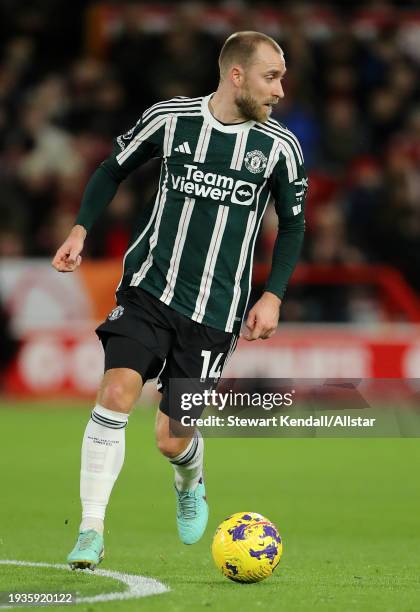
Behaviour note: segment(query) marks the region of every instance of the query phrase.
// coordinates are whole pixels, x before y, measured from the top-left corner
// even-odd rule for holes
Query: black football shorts
[[[162,394],[160,410],[179,422],[184,413],[179,401],[174,401],[169,382],[175,379],[178,390],[183,378],[186,382],[186,390],[190,392],[214,389],[226,362],[235,349],[237,341],[237,335],[198,323],[171,308],[149,293],[136,286],[117,293],[117,305],[96,331],[103,345],[105,353],[105,371],[115,368],[129,368],[139,372],[144,383],[148,380],[157,378],[157,388]],[[190,416],[199,417],[204,408],[198,406],[189,411]]]

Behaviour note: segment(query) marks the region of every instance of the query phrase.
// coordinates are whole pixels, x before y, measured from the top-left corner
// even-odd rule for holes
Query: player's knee
[[[131,410],[134,400],[123,384],[118,382],[110,382],[102,388],[98,399],[100,404],[106,408],[120,412],[128,413]]]

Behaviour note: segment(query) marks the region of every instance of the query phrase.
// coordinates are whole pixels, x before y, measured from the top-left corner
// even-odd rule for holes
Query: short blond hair
[[[219,63],[220,77],[223,78],[229,68],[235,63],[239,64],[246,69],[252,61],[255,52],[260,44],[264,43],[269,45],[283,57],[283,52],[281,48],[275,40],[264,33],[253,31],[241,31],[233,34],[227,38],[221,50],[218,63]]]

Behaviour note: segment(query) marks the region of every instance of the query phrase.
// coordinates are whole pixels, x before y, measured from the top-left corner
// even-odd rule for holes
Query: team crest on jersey
[[[108,316],[109,321],[113,321],[119,318],[123,315],[124,311],[124,307],[120,305],[116,307],[115,307]]]
[[[257,150],[253,150],[246,154],[244,162],[246,167],[251,173],[255,174],[263,172],[267,165],[267,159],[265,155],[261,151]]]

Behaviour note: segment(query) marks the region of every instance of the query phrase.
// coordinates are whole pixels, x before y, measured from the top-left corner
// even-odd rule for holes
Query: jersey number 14
[[[208,378],[218,380],[221,375],[222,366],[221,361],[224,353],[219,353],[211,365],[211,351],[206,350],[202,350],[201,355],[203,358],[203,365],[200,377],[200,381],[203,382]]]

